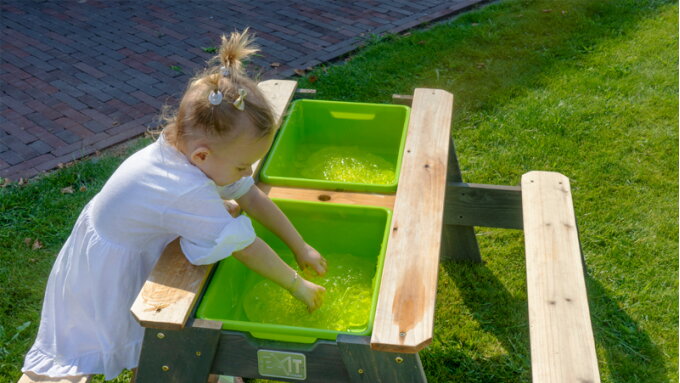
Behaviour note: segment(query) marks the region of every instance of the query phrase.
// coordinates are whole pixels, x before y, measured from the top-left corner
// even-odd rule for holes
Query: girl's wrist
[[[288,287],[286,288],[290,293],[294,293],[297,289],[299,285],[301,282],[301,278],[297,272],[294,272],[294,277],[293,275],[292,280]]]
[[[302,240],[300,244],[299,244],[293,248],[292,249],[296,259],[297,261],[298,257],[303,256],[306,252],[308,247],[307,243]]]

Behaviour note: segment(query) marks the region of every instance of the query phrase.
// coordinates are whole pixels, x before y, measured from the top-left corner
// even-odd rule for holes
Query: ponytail
[[[191,79],[178,108],[172,119],[166,119],[167,126],[163,129],[167,138],[174,138],[171,143],[177,146],[181,144],[181,139],[188,134],[195,134],[197,129],[206,134],[226,135],[234,131],[234,125],[239,119],[238,113],[245,113],[250,119],[258,130],[257,135],[264,136],[273,129],[274,119],[270,106],[264,96],[259,90],[256,83],[246,75],[243,63],[260,50],[253,42],[253,37],[247,28],[241,32],[233,32],[228,36],[222,34],[220,48],[218,54],[210,60],[206,69]]]

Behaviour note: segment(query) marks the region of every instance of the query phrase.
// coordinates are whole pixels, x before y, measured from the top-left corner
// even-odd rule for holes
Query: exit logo
[[[258,350],[257,354],[258,358],[258,371],[261,376],[286,378],[300,380],[306,380],[306,359],[304,354],[265,350]]]

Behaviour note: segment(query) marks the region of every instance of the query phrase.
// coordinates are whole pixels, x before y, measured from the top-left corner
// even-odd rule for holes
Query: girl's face
[[[219,186],[224,186],[235,182],[242,178],[253,174],[252,165],[266,155],[272,144],[275,130],[265,136],[257,137],[252,134],[255,128],[248,127],[240,130],[241,133],[229,138],[225,138],[218,142],[196,142],[193,148],[189,148],[188,156],[191,163],[195,165]]]

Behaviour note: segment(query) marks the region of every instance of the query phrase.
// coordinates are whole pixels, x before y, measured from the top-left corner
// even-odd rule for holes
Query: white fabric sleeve
[[[222,187],[218,187],[219,196],[223,199],[237,199],[247,193],[254,184],[253,178],[249,176],[250,177],[244,177],[237,181],[231,184]]]
[[[162,224],[167,230],[180,237],[180,245],[188,261],[195,265],[202,265],[214,263],[230,256],[233,252],[241,250],[253,243],[256,237],[251,221],[248,217],[242,216],[235,218],[228,213],[213,185],[206,187],[201,187],[177,198],[163,213]]]

